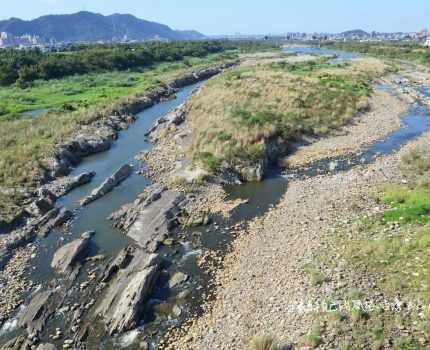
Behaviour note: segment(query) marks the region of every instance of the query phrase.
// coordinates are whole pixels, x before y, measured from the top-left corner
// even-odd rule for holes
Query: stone
[[[176,272],[170,279],[168,284],[169,288],[174,288],[187,281],[189,276],[181,272]]]
[[[155,252],[163,241],[167,238],[170,233],[178,224],[178,217],[182,211],[182,207],[185,201],[184,195],[178,192],[163,187],[154,189],[146,199],[138,201],[114,214],[111,218],[117,221],[116,226],[125,230],[127,235],[133,239],[141,247],[150,252]]]
[[[107,179],[97,188],[93,190],[89,196],[84,199],[80,204],[84,206],[100,198],[113,190],[117,186],[119,185],[127,178],[132,174],[133,168],[130,164],[126,164],[116,171],[112,176]]]
[[[170,238],[168,238],[167,240],[166,238],[163,242],[163,245],[168,246],[172,246],[174,244],[174,240]]]
[[[89,239],[93,237],[94,236],[96,232],[94,231],[86,231],[88,232],[84,232],[81,236],[81,238],[85,239]]]
[[[95,175],[95,172],[85,172],[75,177],[71,176],[67,176],[61,177],[43,186],[39,191],[39,193],[42,191],[48,191],[53,194],[56,198],[60,198],[74,189],[85,184],[89,183]]]
[[[109,334],[123,333],[136,327],[140,318],[147,299],[158,276],[161,266],[161,260],[159,256],[155,254],[149,254],[140,249],[130,247],[128,251],[128,263],[117,271],[111,281],[104,298],[100,303],[96,311],[96,315],[102,316],[107,330]]]
[[[173,310],[172,310],[174,315],[178,317],[182,314],[182,310],[179,306],[175,305],[173,308]]]
[[[65,208],[54,208],[45,215],[40,219],[33,225],[34,229],[36,230],[39,237],[46,237],[54,227],[60,226],[64,224],[73,218],[73,212]]]
[[[26,346],[26,338],[23,336],[21,335],[15,338],[14,338],[6,343],[7,344],[2,345],[0,349],[3,350],[19,350]]]
[[[85,238],[75,240],[63,246],[56,251],[53,258],[51,263],[51,267],[55,269],[59,272],[64,274],[68,274],[72,272],[75,266],[80,263],[80,259],[83,259],[86,253],[89,243],[89,239]]]
[[[23,314],[21,316],[18,321],[18,327],[26,327],[28,333],[41,332],[45,326],[46,322],[51,315],[54,314],[57,306],[56,294],[51,290],[43,291],[36,294],[33,298]]]
[[[57,348],[56,349],[55,345],[47,343],[43,343],[45,344],[39,344],[37,348],[37,350],[56,350]]]
[[[54,205],[54,200],[51,198],[47,196],[37,198],[34,202],[33,201],[30,205],[26,210],[31,214],[34,216],[41,216],[45,214],[52,209],[53,209]]]

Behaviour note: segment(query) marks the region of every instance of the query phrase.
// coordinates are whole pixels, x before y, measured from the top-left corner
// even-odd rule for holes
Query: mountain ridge
[[[159,39],[170,40],[205,39],[204,35],[196,31],[188,30],[183,31],[175,30],[164,24],[140,19],[130,14],[114,14],[106,16],[96,13],[82,11],[71,14],[47,15],[28,21],[17,18],[12,18],[0,21],[0,32],[6,32],[16,36],[20,36],[28,34],[40,37],[46,42],[54,41],[57,42],[81,42],[114,41],[121,40],[125,38],[129,40],[144,40]]]

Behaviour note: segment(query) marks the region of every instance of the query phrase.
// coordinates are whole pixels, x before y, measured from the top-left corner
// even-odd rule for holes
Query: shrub
[[[251,341],[249,346],[249,350],[280,350],[280,348],[275,338],[270,336],[255,336]]]
[[[305,341],[306,345],[312,348],[312,349],[316,348],[321,344],[322,340],[321,334],[321,330],[319,325],[314,325],[309,333],[306,337]]]
[[[212,172],[216,172],[219,168],[221,164],[221,160],[214,156],[212,153],[208,152],[202,152],[198,154],[197,158],[202,164],[205,168],[205,169],[210,171]]]

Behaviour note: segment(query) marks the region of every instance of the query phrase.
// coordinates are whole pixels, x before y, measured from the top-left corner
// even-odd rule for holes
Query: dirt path
[[[291,182],[280,203],[263,217],[250,221],[248,230],[242,233],[234,243],[232,251],[224,260],[223,268],[215,276],[216,300],[206,303],[204,315],[191,321],[181,329],[173,329],[166,338],[166,349],[208,350],[213,349],[246,349],[251,337],[258,335],[273,335],[283,343],[294,345],[296,349],[309,348],[304,336],[312,329],[313,314],[304,310],[301,306],[321,300],[315,294],[307,266],[316,257],[329,248],[323,241],[338,223],[347,224],[352,217],[377,210],[376,205],[369,194],[376,186],[389,182],[400,182],[402,178],[399,169],[400,153],[378,158],[374,164],[356,167],[347,172],[327,175]],[[314,159],[325,156],[330,152],[346,153],[357,149],[357,145],[363,144],[382,136],[398,127],[400,114],[407,106],[384,94],[387,104],[377,105],[375,110],[359,123],[345,129],[345,135],[328,138],[302,148],[296,161]]]

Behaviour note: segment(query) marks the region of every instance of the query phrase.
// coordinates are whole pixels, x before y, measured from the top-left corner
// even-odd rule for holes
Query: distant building
[[[16,36],[10,33],[6,32],[0,32],[0,47],[4,48],[5,47],[13,46],[18,47],[31,47],[38,46],[43,44],[43,42],[39,36],[32,35],[28,34],[25,34],[21,36]]]
[[[430,47],[430,37],[427,37],[426,41],[424,42],[424,46],[429,47]]]

